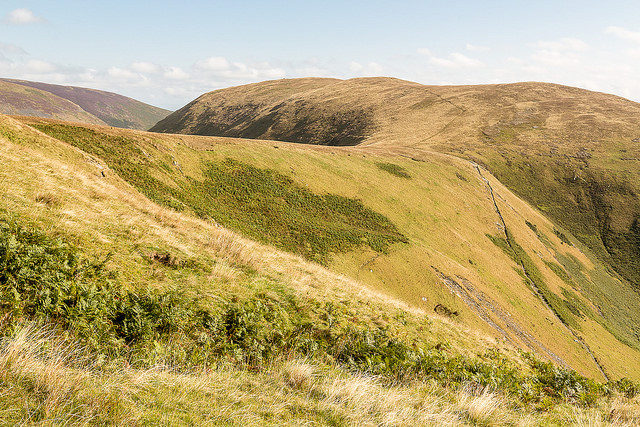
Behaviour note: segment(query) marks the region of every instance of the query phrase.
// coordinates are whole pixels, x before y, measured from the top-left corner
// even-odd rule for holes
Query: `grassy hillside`
[[[0,416],[6,423],[31,422],[178,424],[403,424],[562,424],[592,422],[638,422],[636,385],[625,380],[603,384],[558,367],[565,363],[602,382],[597,366],[558,316],[583,338],[613,380],[636,373],[637,350],[615,338],[617,325],[595,311],[582,292],[608,274],[586,253],[562,243],[551,224],[482,170],[451,156],[425,153],[415,160],[352,149],[333,149],[272,142],[164,135],[30,119],[29,126],[1,116],[1,225],[3,340],[0,349],[0,374],[4,389]],[[360,241],[326,249],[288,223],[305,212],[318,230],[332,231],[345,219],[332,217],[326,206],[351,214]],[[314,259],[317,253],[330,270],[291,254],[243,238],[221,226],[239,227],[247,219],[233,205],[239,202],[266,215],[258,239]],[[522,275],[528,275],[546,294],[554,309],[547,308]],[[249,186],[255,194],[277,195],[270,205],[243,192]],[[519,346],[555,363],[541,363],[514,350]],[[296,236],[309,246],[289,246],[283,236]],[[206,207],[207,197],[222,206]],[[216,167],[229,179],[221,182]]]
[[[309,79],[267,82],[212,92],[204,95],[155,126],[153,131],[272,139],[323,145],[359,145],[414,156],[423,149],[451,154],[481,163],[512,190],[569,231],[621,277],[640,290],[640,167],[640,125],[637,120],[640,105],[615,96],[557,85],[540,83],[470,86],[427,86],[389,78],[368,78],[347,80],[312,80],[315,84],[309,88]]]
[[[42,117],[46,117],[92,124],[106,124],[120,128],[139,129],[147,129],[161,119],[167,116],[170,112],[115,93],[84,88],[10,79],[0,79],[3,99],[1,113]],[[33,89],[19,90],[15,85]]]
[[[81,108],[72,102],[45,91],[34,88],[30,88],[9,82],[0,80],[0,113],[5,114],[45,117],[71,121],[95,124],[105,124],[104,122]]]
[[[100,128],[89,128],[41,120],[29,120],[31,126],[105,161],[110,169],[157,203],[231,228],[253,238],[322,263],[414,307],[454,317],[457,321],[589,376],[618,378],[637,375],[637,367],[625,360],[638,360],[639,340],[635,334],[640,322],[636,308],[640,298],[627,284],[616,279],[585,249],[563,243],[555,226],[513,195],[490,175],[469,162],[445,155],[424,152],[414,159],[380,154],[372,157],[370,149],[336,149],[288,144],[125,132]]]

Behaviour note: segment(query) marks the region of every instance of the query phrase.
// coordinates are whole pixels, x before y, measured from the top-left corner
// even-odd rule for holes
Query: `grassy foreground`
[[[4,221],[0,235],[0,279],[4,285],[0,299],[3,311],[0,351],[0,380],[4,390],[0,419],[6,423],[103,424],[141,423],[146,424],[272,424],[312,422],[330,425],[376,424],[388,425],[525,424],[613,421],[638,422],[640,412],[637,403],[640,387],[626,379],[603,385],[524,354],[519,364],[494,349],[476,357],[459,354],[447,343],[432,345],[422,339],[409,340],[398,332],[403,328],[430,328],[432,321],[413,319],[406,313],[381,328],[351,320],[363,314],[357,307],[327,303],[323,306],[313,299],[302,301],[282,288],[275,294],[258,293],[250,300],[233,299],[219,307],[200,305],[176,293],[119,289],[116,276],[105,270],[105,262],[87,261],[75,248],[58,239]]]

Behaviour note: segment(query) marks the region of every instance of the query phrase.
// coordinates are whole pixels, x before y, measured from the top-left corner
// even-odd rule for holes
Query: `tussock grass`
[[[447,426],[470,425],[495,426],[520,425],[635,425],[640,417],[637,401],[618,396],[604,399],[591,408],[564,405],[547,412],[524,412],[514,407],[508,398],[470,384],[458,390],[450,390],[433,381],[398,385],[386,384],[375,376],[348,373],[330,364],[319,364],[308,359],[275,360],[263,372],[252,372],[230,367],[193,373],[177,373],[158,367],[147,369],[117,368],[98,368],[82,347],[75,347],[51,330],[31,323],[22,323],[3,336],[0,346],[0,423],[16,425],[146,425],[150,424],[193,425],[316,425]]]

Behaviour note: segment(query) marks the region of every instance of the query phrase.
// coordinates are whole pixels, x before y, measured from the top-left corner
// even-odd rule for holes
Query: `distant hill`
[[[10,79],[0,79],[0,112],[6,114],[24,115],[74,121],[90,124],[104,124],[116,127],[142,130],[147,129],[171,112],[115,93],[84,88]]]
[[[87,112],[77,105],[72,102],[48,92],[38,89],[28,87],[0,80],[0,111],[4,114],[6,114],[58,118],[64,120],[93,124],[100,124],[104,125],[107,124],[95,116]]]
[[[424,150],[452,154],[484,165],[513,191],[570,231],[619,274],[640,290],[640,120],[640,104],[616,96],[553,84],[532,82],[511,84],[462,86],[431,86],[390,78],[361,78],[343,81],[332,79],[299,79],[271,81],[215,91],[205,94],[152,127],[151,131],[267,139],[325,145],[357,145],[372,150],[387,150],[413,156]]]

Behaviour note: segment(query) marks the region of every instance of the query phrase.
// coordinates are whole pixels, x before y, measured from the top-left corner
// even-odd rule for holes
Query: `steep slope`
[[[6,79],[0,79],[5,83],[38,89],[38,92],[21,91],[21,95],[31,95],[24,98],[13,96],[5,101],[3,113],[8,114],[20,114],[56,118],[64,120],[73,120],[67,112],[65,116],[60,115],[59,110],[54,110],[44,101],[52,97],[44,98],[39,94],[36,102],[33,97],[36,93],[40,94],[44,91],[57,97],[66,99],[78,107],[67,106],[71,109],[80,109],[96,118],[84,118],[84,116],[77,116],[85,120],[74,120],[86,123],[105,123],[115,127],[146,130],[161,119],[167,116],[171,112],[118,94],[92,89],[20,80]],[[4,85],[5,90],[13,87]],[[14,113],[11,109],[19,112]]]
[[[521,204],[488,175],[492,194],[474,166],[449,156],[425,153],[425,162],[367,154],[356,149],[307,149],[298,145],[213,138],[168,136],[42,120],[28,120],[35,127],[59,139],[0,115],[0,253],[0,307],[2,311],[0,357],[0,419],[5,424],[62,422],[73,425],[90,421],[105,424],[309,424],[331,425],[404,424],[565,424],[585,419],[631,422],[638,419],[635,385],[627,381],[603,386],[573,373],[518,355],[511,346],[464,328],[476,316],[448,292],[449,282],[461,283],[481,303],[492,302],[491,318],[497,318],[497,302],[478,292],[484,284],[470,275],[465,252],[456,247],[463,237],[482,241],[487,255],[515,267],[504,252],[479,233],[489,231],[499,239],[494,201],[485,198],[494,193],[502,211],[507,200],[518,213]],[[398,204],[397,195],[422,182],[407,201],[433,194],[433,204],[415,211],[418,220],[429,210],[433,233],[448,229],[442,209],[469,210],[475,221],[438,241],[419,232],[428,246],[415,241],[394,244],[373,261],[388,263],[395,253],[412,249],[423,253],[424,270],[447,278],[424,283],[407,282],[429,298],[423,311],[303,259],[242,238],[210,220],[195,219],[196,206],[187,193],[207,194],[196,182],[207,181],[206,165],[228,165],[250,174],[236,174],[237,189],[282,175],[276,186],[309,186],[309,191],[362,197],[362,205],[386,214],[404,233],[413,235],[425,222],[414,223]],[[516,295],[509,307],[514,325],[526,310],[547,312],[535,297]],[[548,339],[538,328],[528,339],[541,338],[560,348],[574,342],[552,324]],[[364,244],[333,261],[357,268],[350,260],[376,251]],[[430,307],[437,301],[461,312],[449,319],[433,315]],[[528,246],[519,233],[533,230],[502,214],[518,242]],[[627,358],[628,370],[636,359],[612,339],[609,350]],[[579,370],[598,376],[597,368],[587,360],[575,362]],[[167,205],[183,201],[181,212],[154,204],[137,190]],[[547,220],[533,215],[541,235],[549,233]],[[610,399],[605,390],[628,393],[629,398]],[[457,192],[464,196],[450,205],[441,199]],[[478,251],[478,276],[489,266]],[[588,262],[575,248],[559,248],[559,252],[571,253]],[[617,375],[619,363],[609,354],[612,369]],[[368,263],[366,269],[380,271],[384,265]],[[469,281],[454,276],[463,267]],[[551,234],[549,248],[561,245]],[[380,184],[392,191],[381,197]],[[352,188],[354,176],[365,184]],[[516,305],[532,303],[523,311]]]
[[[359,145],[395,151],[401,149],[411,157],[417,149],[427,149],[455,155],[483,164],[513,191],[547,214],[570,232],[627,281],[640,290],[640,144],[640,104],[614,96],[563,86],[543,83],[467,86],[428,86],[389,78],[369,78],[343,81],[322,81],[322,86],[309,89],[293,80],[263,83],[208,93],[153,127],[153,131],[260,138],[328,145]],[[287,99],[276,93],[281,86],[297,88]],[[253,108],[251,95],[260,91],[260,108]]]
[[[325,263],[331,268],[415,308],[453,318],[455,322],[488,333],[506,344],[533,352],[561,366],[569,366],[586,375],[601,378],[637,377],[640,343],[636,331],[640,330],[639,295],[609,272],[585,247],[563,244],[558,227],[506,189],[484,169],[468,161],[450,155],[414,149],[410,159],[405,152],[393,153],[373,147],[336,148],[260,141],[145,133],[95,127],[82,127],[54,121],[25,119],[32,127],[86,151],[90,155],[103,160],[116,173],[156,203],[230,227],[256,239]]]
[[[92,115],[70,101],[45,91],[16,84],[0,80],[0,113],[5,114],[33,116],[55,118],[71,121],[94,124],[105,124],[103,121]]]

